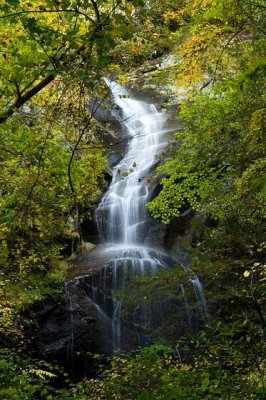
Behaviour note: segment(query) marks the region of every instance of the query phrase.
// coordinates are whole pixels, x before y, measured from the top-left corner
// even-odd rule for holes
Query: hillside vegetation
[[[0,6],[1,43],[0,66],[0,337],[1,350],[0,369],[0,397],[7,400],[74,399],[168,400],[181,399],[263,399],[265,395],[265,288],[266,272],[265,257],[266,139],[265,70],[265,3],[261,0],[152,0],[71,0],[3,0]],[[30,338],[26,336],[35,322],[31,306],[48,298],[61,299],[66,271],[66,239],[70,237],[82,246],[81,224],[84,213],[90,211],[103,190],[106,158],[110,151],[99,132],[94,116],[97,109],[88,109],[89,99],[96,99],[95,105],[105,100],[106,92],[101,77],[114,74],[121,83],[129,81],[131,72],[143,65],[154,65],[153,52],[155,48],[158,56],[174,54],[181,60],[177,66],[169,70],[168,79],[185,93],[180,104],[179,118],[184,122],[184,130],[175,135],[179,145],[175,154],[158,169],[162,190],[147,206],[153,217],[167,224],[179,217],[184,209],[193,208],[194,214],[192,225],[201,232],[191,251],[191,269],[202,279],[212,318],[196,334],[176,339],[173,319],[171,333],[157,338],[158,342],[167,340],[171,347],[158,344],[141,350],[139,354],[115,359],[95,378],[74,385],[66,381],[61,389],[57,389],[55,377],[64,375],[56,366],[29,357]],[[176,280],[186,280],[187,276],[175,268],[138,284],[147,291],[150,302],[157,288],[166,296],[174,296]],[[156,71],[156,78],[161,84],[165,78],[165,72]],[[74,237],[69,232],[70,221],[75,231]],[[131,293],[134,302],[139,293]]]

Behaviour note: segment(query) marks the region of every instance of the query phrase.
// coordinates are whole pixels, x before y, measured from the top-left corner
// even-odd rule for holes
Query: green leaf
[[[152,398],[152,394],[148,391],[147,390],[143,390],[137,397],[137,400],[150,400]]]
[[[7,3],[14,7],[18,7],[20,5],[20,1],[18,0],[6,0]]]
[[[205,377],[207,378],[204,378],[201,384],[201,391],[206,392],[208,388],[210,381],[209,382],[209,377]]]

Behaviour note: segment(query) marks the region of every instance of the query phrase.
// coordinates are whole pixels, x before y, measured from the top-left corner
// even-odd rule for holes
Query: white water
[[[122,112],[121,123],[125,126],[128,137],[128,143],[125,156],[113,170],[112,181],[95,214],[98,230],[106,245],[106,251],[114,253],[111,262],[112,278],[111,287],[112,291],[122,287],[134,276],[143,276],[148,273],[154,273],[157,269],[167,265],[166,256],[160,252],[143,246],[144,239],[147,232],[148,215],[145,205],[148,199],[149,191],[146,179],[147,175],[156,162],[156,157],[166,144],[165,135],[168,131],[163,127],[168,115],[158,112],[155,106],[129,97],[128,92],[117,83],[105,80],[113,96],[113,100]],[[113,298],[112,316],[111,317],[113,350],[120,349],[121,331],[121,317],[122,303]],[[140,323],[149,326],[149,310],[146,304],[140,310]]]
[[[192,278],[190,278],[190,282],[192,283],[195,295],[200,312],[203,319],[208,320],[210,319],[209,311],[207,301],[204,295],[203,288],[201,283],[198,277],[196,275]]]
[[[116,83],[105,80],[112,93],[114,101],[123,112],[122,120],[127,130],[129,139],[128,148],[125,156],[114,169],[112,180],[108,190],[102,200],[96,213],[96,217],[99,231],[102,237],[104,237],[108,245],[114,245],[118,247],[124,246],[133,247],[138,244],[143,243],[144,237],[147,212],[145,208],[149,193],[148,187],[144,179],[156,160],[156,156],[165,145],[163,126],[167,117],[166,114],[160,113],[156,110],[155,106],[128,97],[127,91]]]
[[[99,258],[99,266],[105,265],[85,280],[87,291],[96,315],[94,329],[96,333],[95,340],[104,346],[104,351],[111,353],[118,350],[127,350],[150,343],[149,333],[160,326],[171,310],[171,301],[163,302],[159,300],[157,304],[150,304],[144,295],[143,301],[139,301],[138,306],[130,310],[130,315],[123,315],[123,306],[117,295],[117,290],[122,289],[130,290],[130,286],[136,277],[154,273],[160,268],[167,268],[171,265],[173,260],[166,254],[155,249],[149,248],[144,245],[149,229],[149,218],[145,205],[149,199],[149,191],[148,178],[156,164],[158,155],[164,148],[167,143],[167,137],[171,130],[167,129],[166,124],[167,115],[157,111],[155,106],[129,97],[128,92],[116,83],[105,80],[112,94],[114,103],[118,106],[127,144],[124,158],[113,168],[112,180],[95,213],[95,217],[100,235],[104,244],[99,246],[94,253],[93,263]],[[199,313],[202,320],[208,320],[208,307],[199,278],[193,275],[189,280],[193,287]],[[180,288],[184,304],[184,309],[189,327],[193,332],[194,322],[193,313],[191,313],[191,303],[187,296],[185,287],[181,283]],[[73,353],[73,342],[70,349]]]

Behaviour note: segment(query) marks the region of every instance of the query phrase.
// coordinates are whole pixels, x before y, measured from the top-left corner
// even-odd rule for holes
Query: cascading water
[[[203,288],[201,283],[198,277],[195,275],[194,277],[190,278],[190,282],[192,283],[195,294],[199,308],[199,310],[204,321],[205,320],[209,320],[210,318],[210,316],[207,301],[204,295]]]
[[[157,112],[155,106],[129,98],[127,91],[116,83],[105,81],[112,92],[115,103],[119,106],[123,113],[122,120],[127,130],[129,139],[130,139],[128,149],[125,156],[118,165],[114,168],[112,181],[107,192],[103,198],[96,213],[96,218],[99,231],[101,235],[109,245],[130,247],[143,243],[147,213],[145,207],[149,193],[148,187],[143,180],[149,170],[154,165],[156,156],[165,145],[163,128],[166,118],[166,114]]]
[[[65,305],[60,304],[51,309],[48,302],[48,311],[44,308],[45,316],[40,318],[41,331],[39,348],[42,354],[56,355],[60,361],[67,354],[68,362],[71,366],[71,374],[78,377],[89,369],[93,372],[98,363],[89,355],[98,353],[110,356],[115,350],[128,351],[151,342],[150,332],[154,330],[162,340],[181,337],[187,330],[195,332],[201,323],[207,320],[208,308],[201,284],[193,270],[184,284],[175,279],[169,284],[175,293],[168,293],[167,281],[165,286],[160,284],[157,298],[152,296],[155,304],[146,300],[149,295],[145,291],[145,286],[134,292],[139,296],[134,305],[126,303],[130,297],[130,289],[135,283],[135,277],[153,273],[159,269],[171,267],[173,262],[172,258],[162,251],[144,245],[151,241],[162,226],[150,225],[150,219],[144,206],[149,197],[148,177],[157,162],[157,154],[164,149],[169,133],[176,129],[166,127],[166,115],[158,112],[154,106],[129,98],[128,93],[117,84],[106,81],[112,93],[114,101],[118,106],[121,122],[125,127],[123,132],[128,143],[124,158],[113,168],[113,177],[108,189],[96,211],[95,216],[103,244],[99,244],[92,251],[84,252],[76,259],[66,287],[67,300]],[[120,299],[118,291],[122,288],[127,291],[129,295],[124,297],[124,304]],[[176,262],[182,269],[182,263],[179,258]],[[188,266],[187,262],[183,266],[184,270]],[[180,354],[176,351],[181,363]],[[69,317],[66,322],[66,312]]]
[[[162,301],[154,305],[150,304],[145,301],[140,301],[137,307],[132,310],[130,316],[123,316],[123,304],[116,294],[117,290],[127,288],[134,278],[154,273],[161,268],[167,268],[171,266],[172,258],[165,253],[143,245],[149,229],[149,217],[145,205],[148,200],[149,194],[148,176],[156,164],[158,155],[164,148],[167,143],[167,134],[172,130],[165,128],[167,115],[163,113],[158,112],[155,106],[129,97],[128,92],[117,83],[105,80],[111,92],[114,102],[120,110],[120,122],[125,128],[126,139],[128,143],[124,158],[113,168],[112,180],[95,213],[95,219],[104,245],[99,247],[96,253],[96,260],[100,251],[100,261],[103,266],[85,279],[86,292],[91,300],[96,318],[94,326],[96,341],[100,341],[99,350],[105,349],[104,353],[112,353],[117,350],[128,350],[137,346],[151,343],[148,332],[158,328],[175,305],[168,301]],[[199,281],[195,278],[189,280],[194,288],[197,301],[201,301],[202,305],[201,311],[205,312],[207,307]],[[188,324],[192,330],[192,323],[189,306],[184,287],[180,285]],[[93,258],[94,265],[98,265]]]
[[[121,347],[121,315],[122,305],[120,301],[113,298],[113,291],[123,287],[133,277],[155,272],[159,268],[169,265],[169,257],[161,252],[143,246],[144,239],[147,232],[149,218],[145,207],[149,194],[149,190],[146,179],[148,173],[155,164],[157,154],[166,146],[165,134],[167,130],[163,129],[168,115],[158,112],[155,106],[144,102],[129,98],[127,91],[116,83],[105,80],[112,94],[114,101],[122,112],[121,123],[125,126],[129,142],[125,156],[114,169],[111,183],[96,211],[95,216],[99,232],[105,243],[105,252],[110,252],[111,260],[106,268],[108,269],[110,283],[106,286],[106,277],[104,281],[104,287],[99,288],[98,281],[98,295],[91,291],[90,295],[97,307],[101,308],[101,313],[108,316],[113,345],[113,351]],[[134,316],[134,325],[143,330],[144,326],[150,325],[150,316],[149,307],[146,303],[138,309]],[[101,294],[101,301],[99,297],[99,290]]]

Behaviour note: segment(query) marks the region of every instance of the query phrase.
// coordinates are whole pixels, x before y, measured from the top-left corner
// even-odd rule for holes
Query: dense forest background
[[[1,43],[0,54],[0,268],[0,316],[1,370],[0,398],[13,400],[44,399],[119,399],[124,400],[177,399],[263,399],[265,395],[265,282],[266,276],[265,253],[266,142],[265,71],[265,4],[263,0],[168,0],[164,1],[120,0],[4,0],[0,6]],[[83,213],[90,213],[106,185],[104,178],[106,159],[112,150],[104,140],[105,133],[98,130],[93,108],[87,107],[91,98],[101,103],[107,94],[101,77],[112,75],[123,84],[130,80],[130,74],[142,66],[154,65],[153,54],[155,48],[159,58],[172,53],[179,58],[179,65],[154,74],[159,85],[166,80],[184,90],[178,117],[184,122],[184,130],[176,134],[177,150],[157,171],[157,179],[161,179],[161,192],[147,205],[152,216],[168,224],[180,215],[182,208],[188,205],[195,211],[192,224],[202,232],[191,250],[192,268],[203,281],[210,308],[214,313],[198,333],[177,340],[172,332],[167,339],[170,347],[160,344],[145,348],[137,355],[113,359],[109,367],[94,379],[72,384],[57,366],[30,357],[31,330],[34,325],[34,304],[48,298],[58,299],[62,297],[67,268],[65,252],[70,219],[77,229],[77,241],[82,249],[82,238],[79,231]],[[176,281],[188,278],[177,267],[138,283],[152,302],[155,287],[161,291],[161,296],[171,296],[176,289]],[[136,289],[131,295],[134,302],[143,294]],[[181,351],[182,361],[173,351],[173,347]],[[58,389],[57,376],[62,380]]]

